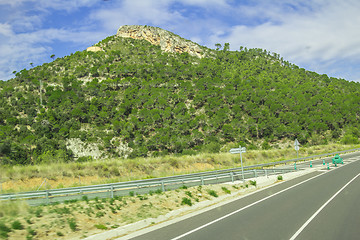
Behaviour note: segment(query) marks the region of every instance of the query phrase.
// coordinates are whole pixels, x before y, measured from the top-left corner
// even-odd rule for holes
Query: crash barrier
[[[153,192],[177,189],[183,186],[187,187],[230,182],[262,176],[281,174],[298,170],[290,166],[286,168],[286,163],[304,161],[310,159],[325,157],[337,154],[359,151],[360,149],[353,149],[344,151],[318,155],[294,159],[254,165],[244,167],[244,177],[240,168],[235,168],[198,173],[151,179],[106,184],[56,189],[43,190],[39,191],[4,194],[0,194],[0,201],[9,200],[26,200],[31,205],[49,204],[54,203],[82,199],[85,195],[87,199],[99,198],[112,198],[116,196],[137,195],[145,194]],[[277,165],[283,165],[279,168],[274,168]],[[272,166],[273,168],[267,168]]]

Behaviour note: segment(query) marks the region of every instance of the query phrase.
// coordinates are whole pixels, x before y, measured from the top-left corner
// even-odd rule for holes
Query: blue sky
[[[13,76],[12,72],[31,67],[30,62],[35,66],[51,61],[50,57],[53,53],[57,57],[62,57],[77,51],[81,51],[107,37],[116,34],[117,29],[123,25],[148,25],[163,28],[207,47],[214,48],[216,43],[230,43],[231,50],[238,50],[240,46],[251,48],[262,48],[279,54],[286,60],[308,70],[347,80],[360,82],[360,1],[356,0],[252,0],[98,0],[0,0],[0,80],[8,80]]]

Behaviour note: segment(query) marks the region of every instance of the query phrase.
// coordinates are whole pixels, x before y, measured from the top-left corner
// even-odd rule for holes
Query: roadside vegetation
[[[35,206],[29,206],[25,203],[20,201],[16,202],[4,202],[0,203],[0,239],[79,239],[142,220],[152,218],[150,221],[154,224],[159,221],[155,218],[181,208],[185,212],[191,210],[185,208],[206,200],[213,200],[225,195],[231,198],[231,194],[244,194],[255,190],[256,188],[252,186],[235,183],[233,184],[225,184],[191,187],[182,187],[178,189],[164,192],[158,191],[143,195],[131,194],[134,196],[116,197],[109,199],[89,199],[85,196],[80,200],[67,201],[63,203],[49,205]]]
[[[117,158],[102,160],[95,160],[90,162],[60,163],[32,165],[1,166],[0,170],[0,189],[2,193],[60,188],[76,186],[127,181],[160,177],[230,168],[241,166],[239,155],[227,153],[230,148],[239,146],[233,145],[229,145],[223,151],[226,153],[212,153],[184,156],[170,156],[143,158],[127,159],[121,159]],[[293,147],[293,142],[278,143],[284,148],[265,150],[248,150],[243,155],[244,166],[290,159],[296,158],[296,152]],[[359,148],[360,145],[352,145],[330,144],[320,146],[300,147],[299,156],[302,157],[327,153],[349,149]]]

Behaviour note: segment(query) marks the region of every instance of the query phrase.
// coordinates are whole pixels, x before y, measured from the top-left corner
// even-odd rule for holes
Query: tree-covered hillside
[[[192,154],[199,151],[216,153],[223,146],[232,142],[255,148],[254,141],[262,142],[262,148],[268,148],[279,139],[296,138],[303,144],[318,144],[333,140],[354,143],[359,140],[360,96],[360,84],[317,74],[298,67],[284,60],[277,54],[260,49],[249,49],[241,47],[238,51],[229,51],[229,43],[222,47],[217,43],[217,50],[202,48],[208,57],[198,58],[186,54],[168,53],[144,40],[138,40],[113,36],[97,43],[104,51],[93,52],[81,51],[31,69],[18,72],[14,78],[8,81],[0,81],[0,162],[4,164],[27,164],[39,162],[85,160],[90,156],[94,158],[151,156],[174,153],[179,154]]]

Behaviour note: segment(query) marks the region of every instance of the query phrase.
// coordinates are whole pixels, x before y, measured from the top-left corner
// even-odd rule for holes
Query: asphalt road
[[[190,239],[198,240],[225,239],[277,239],[360,239],[360,207],[358,203],[360,196],[360,175],[360,158],[359,154],[351,154],[343,157],[345,164],[327,171],[325,166],[322,170],[291,180],[264,190],[195,216],[134,238],[135,240]]]

